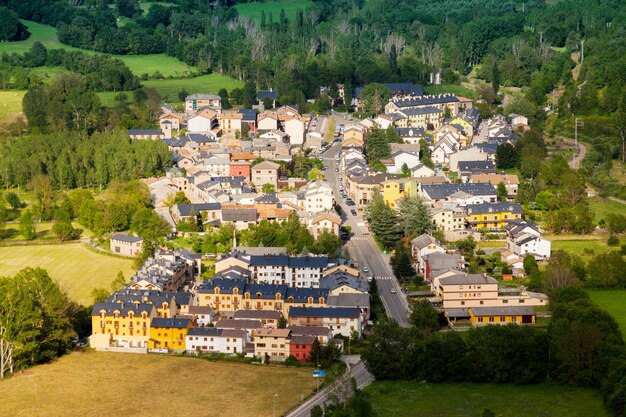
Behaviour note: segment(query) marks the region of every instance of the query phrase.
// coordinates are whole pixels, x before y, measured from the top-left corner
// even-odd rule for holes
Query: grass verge
[[[608,289],[604,290],[595,290],[589,289],[587,291],[593,301],[610,314],[617,322],[625,342],[626,340],[626,290]]]

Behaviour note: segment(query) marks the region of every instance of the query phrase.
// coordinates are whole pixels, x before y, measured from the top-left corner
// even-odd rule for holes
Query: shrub
[[[607,241],[607,245],[610,246],[618,246],[620,242],[618,237],[614,235],[610,235]]]

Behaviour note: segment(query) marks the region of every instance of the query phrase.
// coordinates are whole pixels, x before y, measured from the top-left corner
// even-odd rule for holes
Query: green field
[[[195,72],[195,68],[187,65],[175,58],[162,54],[153,54],[151,55],[111,55],[114,57],[124,61],[131,71],[137,75],[147,74],[151,75],[158,71],[165,77],[179,77],[189,75]],[[0,42],[0,53],[23,53],[29,50],[34,42],[39,41],[49,49],[59,49],[74,50],[81,51],[88,54],[98,54],[98,52],[76,48],[66,45],[59,42],[56,30],[54,27],[29,21],[23,21],[31,33],[30,37],[24,41],[10,42]]]
[[[150,80],[142,82],[143,86],[155,89],[164,97],[166,102],[171,103],[179,102],[178,97],[178,92],[184,89],[191,94],[196,93],[212,93],[216,94],[222,87],[229,91],[235,88],[242,88],[244,83],[227,76],[218,74],[209,74],[192,78],[176,79]]]
[[[619,250],[619,247],[609,247],[606,243],[607,236],[602,237],[600,240],[596,239],[577,239],[576,236],[568,236],[572,240],[552,240],[552,251],[558,250],[562,250],[571,254],[579,256],[587,261],[596,254],[606,253],[615,250]],[[622,238],[621,243],[626,243],[626,240]],[[547,236],[546,239],[551,239],[551,236]],[[593,253],[589,253],[590,250]]]
[[[296,15],[297,11],[305,9],[313,5],[313,1],[309,0],[284,0],[282,1],[254,2],[246,3],[239,3],[234,6],[237,10],[240,16],[251,18],[257,22],[257,23],[261,21],[261,15],[264,10],[266,17],[266,21],[269,21],[269,14],[271,13],[273,18],[273,22],[279,22],[280,13],[282,8],[285,12],[285,15],[288,20],[292,20]]]
[[[617,322],[622,333],[622,337],[626,340],[626,290],[587,290],[588,293],[593,301],[610,314]]]
[[[157,355],[144,355],[87,351],[83,353],[71,353],[48,365],[36,366],[0,383],[0,415],[15,417],[55,417],[78,416],[102,417],[117,416],[149,417],[171,415],[179,417],[214,416],[271,416],[275,405],[276,416],[281,415],[300,402],[302,396],[308,396],[316,386],[308,368],[271,367],[224,362],[211,362],[195,358]]]
[[[606,219],[607,214],[622,214],[626,213],[626,205],[614,200],[604,199],[599,197],[596,197],[588,199],[589,205],[591,209],[595,214],[595,220],[598,221],[602,219]]]
[[[22,101],[25,91],[11,90],[7,90],[5,91],[0,91],[0,124],[8,124],[14,121],[22,112]]]
[[[41,267],[46,269],[50,275],[71,298],[85,305],[89,305],[93,301],[90,294],[93,289],[99,287],[109,289],[111,282],[121,270],[128,281],[135,271],[132,259],[124,259],[97,253],[89,249],[81,243],[64,244],[17,246],[0,246],[0,274],[4,276],[12,276],[25,267]]]
[[[595,390],[548,384],[527,385],[452,383],[436,384],[402,381],[376,381],[364,390],[371,396],[373,406],[379,417],[395,416],[412,417],[424,416],[433,417],[455,417],[459,416],[478,417],[485,408],[490,408],[499,417],[602,417],[608,415],[603,405],[600,393]]]

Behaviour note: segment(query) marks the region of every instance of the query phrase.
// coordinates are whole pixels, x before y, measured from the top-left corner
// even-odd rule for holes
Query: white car
[[[390,291],[393,295],[394,294],[396,293],[396,290],[393,286]]]
[[[363,266],[362,271],[366,273],[369,272],[369,268],[367,266]]]

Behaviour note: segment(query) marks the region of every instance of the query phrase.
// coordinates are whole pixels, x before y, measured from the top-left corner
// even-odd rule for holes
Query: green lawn
[[[619,202],[608,199],[598,197],[594,197],[589,199],[588,200],[591,209],[595,214],[595,220],[598,221],[602,219],[606,219],[607,214],[622,214],[626,213],[626,205]]]
[[[269,22],[269,14],[271,13],[273,18],[273,22],[279,22],[281,9],[284,9],[286,18],[291,21],[295,16],[298,10],[306,9],[314,4],[312,0],[284,0],[280,1],[257,2],[243,3],[239,3],[235,6],[240,16],[251,18],[257,22],[261,22],[261,15],[264,10],[267,22]]]
[[[7,90],[5,91],[0,91],[0,124],[8,124],[14,121],[22,112],[22,100],[26,91],[16,90]]]
[[[222,87],[229,91],[235,88],[242,88],[244,83],[227,76],[218,74],[209,74],[192,78],[178,79],[148,80],[141,83],[145,86],[156,89],[164,98],[167,103],[179,103],[178,94],[183,88],[191,94],[196,93],[212,93],[216,94]]]
[[[66,291],[71,298],[85,305],[89,305],[93,301],[90,294],[93,289],[99,287],[109,289],[111,282],[116,276],[118,272],[122,271],[127,281],[135,271],[132,259],[124,259],[97,253],[89,249],[81,243],[19,246],[6,246],[0,247],[0,274],[4,276],[13,276],[24,267],[41,267],[46,269],[52,278],[58,282],[62,289]]]
[[[0,53],[23,53],[29,50],[34,43],[38,41],[42,43],[47,49],[57,49],[61,48],[66,49],[77,49],[60,43],[58,39],[57,32],[55,27],[30,21],[22,20],[22,21],[31,33],[30,37],[26,40],[13,42],[0,42]]]
[[[610,314],[617,322],[622,333],[622,337],[626,340],[626,290],[587,290],[588,293],[593,301]]]
[[[364,390],[371,396],[373,406],[379,417],[396,416],[410,417],[414,416],[443,417],[455,417],[459,416],[478,417],[485,408],[490,408],[499,417],[600,417],[609,416],[603,405],[600,393],[595,390],[548,384],[528,385],[488,384],[454,383],[435,384],[401,381],[376,381]]]
[[[167,7],[171,7],[175,5],[173,3],[159,2],[140,2],[139,4],[142,10],[144,15],[148,13],[150,6],[156,4]]]
[[[572,240],[552,240],[552,251],[558,250],[562,250],[571,254],[579,256],[587,261],[596,254],[606,253],[615,250],[619,250],[619,247],[609,247],[606,243],[606,236],[599,240],[583,239],[577,240],[575,236],[571,236]],[[622,239],[621,243],[626,243],[626,240]]]

